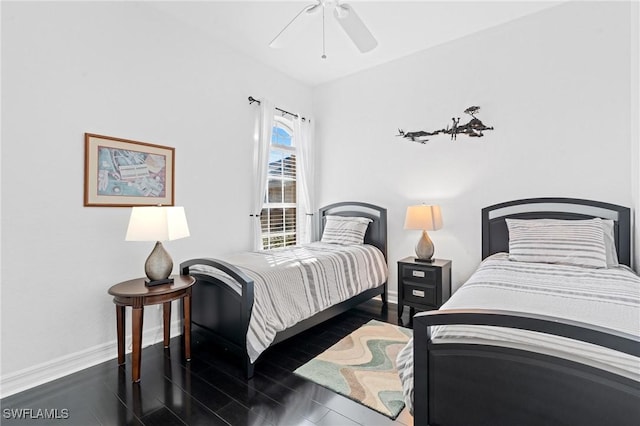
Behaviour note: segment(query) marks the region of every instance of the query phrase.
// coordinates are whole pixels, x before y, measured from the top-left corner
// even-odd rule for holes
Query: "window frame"
[[[282,247],[287,247],[296,244],[298,239],[297,216],[299,206],[298,199],[298,188],[297,163],[295,163],[296,171],[292,177],[284,176],[277,177],[270,175],[268,170],[265,198],[261,215],[261,224],[262,224],[264,212],[273,209],[282,209],[282,230],[277,232],[273,232],[270,224],[271,214],[266,217],[267,223],[266,230],[262,227],[261,235],[262,245],[263,249],[268,249]],[[273,141],[273,135],[269,148],[269,157],[274,152],[283,154],[283,159],[288,154],[293,154],[297,161],[297,147],[295,143],[295,138],[293,122],[283,117],[275,116],[273,129],[279,128],[284,130],[289,135],[290,145],[279,144]],[[274,178],[283,182],[287,181],[295,183],[295,202],[269,202],[269,184]],[[293,222],[293,226],[288,228],[286,209],[294,209]],[[281,242],[275,243],[271,243],[275,240],[280,238]],[[293,236],[293,240],[287,237]]]

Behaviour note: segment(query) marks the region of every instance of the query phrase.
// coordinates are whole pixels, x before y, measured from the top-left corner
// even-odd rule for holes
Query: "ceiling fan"
[[[377,41],[352,7],[346,3],[342,3],[337,0],[316,0],[316,3],[304,7],[276,36],[268,45],[273,48],[282,47],[284,35],[291,32],[291,28],[294,22],[303,20],[305,16],[310,16],[322,10],[322,29],[323,51],[321,58],[326,60],[325,41],[325,12],[333,10],[333,14],[335,18],[355,45],[362,53],[369,52],[377,46]]]

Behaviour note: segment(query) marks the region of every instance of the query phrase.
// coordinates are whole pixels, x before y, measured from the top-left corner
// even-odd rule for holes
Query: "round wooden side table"
[[[173,283],[147,287],[145,283],[146,278],[139,278],[119,283],[109,288],[108,293],[114,297],[113,301],[116,305],[117,334],[118,348],[118,364],[125,364],[125,309],[128,305],[132,308],[132,382],[140,382],[142,331],[144,306],[163,303],[164,346],[169,347],[170,333],[171,302],[182,298],[183,324],[183,330],[186,360],[189,361],[191,357],[191,292],[196,279],[188,275],[175,275]]]

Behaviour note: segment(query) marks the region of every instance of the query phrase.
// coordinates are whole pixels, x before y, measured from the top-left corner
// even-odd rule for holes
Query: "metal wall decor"
[[[479,106],[472,106],[463,111],[472,117],[466,124],[459,125],[460,117],[452,117],[452,122],[445,128],[439,130],[429,131],[416,131],[406,132],[399,128],[399,134],[395,136],[400,136],[408,140],[424,144],[429,140],[428,137],[440,134],[449,134],[452,141],[457,140],[457,134],[465,134],[470,137],[480,137],[484,136],[483,131],[490,130],[494,130],[493,126],[490,127],[485,125],[482,121],[475,116],[479,112],[480,108]]]

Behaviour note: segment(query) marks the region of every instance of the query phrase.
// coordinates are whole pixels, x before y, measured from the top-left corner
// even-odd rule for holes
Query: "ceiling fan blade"
[[[346,4],[338,4],[334,10],[334,16],[359,50],[363,53],[370,51],[378,45],[377,41],[366,26],[355,12],[353,8]]]
[[[287,31],[298,19],[301,15],[306,14],[311,14],[317,11],[320,5],[319,3],[306,6],[279,32],[269,44],[269,47],[274,48],[281,48],[287,44],[285,39],[289,39],[293,38],[293,34],[287,34]],[[288,32],[291,33],[292,27]],[[298,24],[297,27],[301,27]]]

